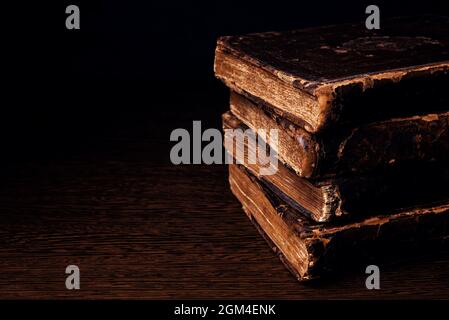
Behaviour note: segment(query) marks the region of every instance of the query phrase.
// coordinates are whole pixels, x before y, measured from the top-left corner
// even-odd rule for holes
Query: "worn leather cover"
[[[244,145],[236,149],[235,147],[236,141],[229,141],[225,139],[225,148],[228,153],[248,170],[251,174],[255,176],[275,194],[293,208],[315,221],[322,222],[356,219],[365,216],[396,213],[404,208],[435,203],[449,199],[449,162],[437,162],[419,166],[408,165],[394,166],[364,175],[351,175],[343,177],[314,181],[299,177],[289,166],[278,160],[276,172],[270,175],[260,174],[261,163],[253,163],[249,161],[249,155],[261,152],[255,145],[248,143],[246,139],[240,138]],[[224,130],[232,129],[237,141],[239,132],[242,137],[248,128],[229,111],[223,115],[223,126]]]
[[[272,32],[223,37],[218,40],[216,52],[215,72],[229,87],[272,105],[281,114],[311,132],[316,132],[338,125],[349,125],[400,116],[407,116],[444,110],[449,107],[449,95],[445,94],[449,84],[449,18],[425,16],[384,20],[380,30],[367,30],[362,23],[320,27],[282,32]]]
[[[317,180],[326,178],[351,174],[364,174],[379,170],[413,164],[420,171],[426,163],[449,161],[449,112],[436,113],[410,117],[390,119],[362,125],[352,128],[339,128],[325,134],[311,134],[288,120],[279,116],[270,109],[261,104],[256,104],[243,96],[231,92],[230,104],[232,113],[247,126],[254,130],[263,130],[278,129],[278,145],[273,147],[277,151],[279,159],[290,167],[301,177]]]
[[[229,179],[232,192],[242,204],[244,211],[291,272],[300,280],[307,280],[319,277],[343,264],[345,268],[350,268],[349,263],[355,263],[354,258],[379,250],[386,253],[390,251],[397,257],[401,255],[401,251],[413,248],[417,245],[441,243],[449,236],[449,203],[406,210],[387,216],[382,215],[358,219],[348,223],[321,224],[311,221],[293,209],[275,195],[242,167],[237,165],[229,165],[230,175]]]

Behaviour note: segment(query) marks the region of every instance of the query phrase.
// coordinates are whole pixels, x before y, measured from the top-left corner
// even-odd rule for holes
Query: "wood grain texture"
[[[366,291],[364,269],[358,269],[335,278],[305,285],[298,283],[283,266],[248,220],[239,203],[230,193],[225,166],[172,166],[167,160],[170,148],[167,136],[157,141],[135,140],[121,136],[103,141],[91,149],[61,157],[40,157],[2,165],[0,172],[0,298],[100,298],[160,299],[167,298],[267,298],[288,299],[363,298],[449,298],[449,252],[443,249],[420,258],[412,257],[408,261],[382,266],[381,291]],[[79,265],[81,272],[81,291],[69,291],[65,289],[65,267],[70,264]]]

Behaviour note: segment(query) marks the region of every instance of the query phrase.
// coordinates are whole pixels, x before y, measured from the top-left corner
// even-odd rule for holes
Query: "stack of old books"
[[[398,18],[383,23],[380,30],[366,30],[363,24],[322,27],[284,32],[275,32],[223,37],[218,40],[215,61],[215,73],[231,90],[229,111],[223,115],[223,127],[231,139],[225,139],[225,148],[237,164],[229,165],[229,178],[231,190],[241,203],[245,212],[289,269],[301,280],[315,278],[339,265],[344,257],[364,255],[374,248],[411,248],[418,243],[442,243],[449,237],[449,21],[446,17]],[[261,171],[268,162],[249,161],[263,152],[272,152],[278,161],[268,163],[276,169]],[[260,143],[249,143],[249,132],[265,139],[270,148],[262,151]]]

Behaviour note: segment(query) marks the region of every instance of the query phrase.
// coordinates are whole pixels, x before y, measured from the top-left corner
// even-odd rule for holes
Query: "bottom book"
[[[351,261],[350,257],[362,257],[373,252],[401,250],[424,244],[432,247],[434,243],[441,244],[448,238],[449,230],[449,203],[444,203],[430,207],[423,207],[407,210],[390,215],[382,215],[346,222],[324,224],[315,222],[305,217],[301,213],[290,207],[263,185],[241,165],[229,165],[229,181],[232,192],[242,204],[244,210],[254,224],[286,266],[300,281],[313,279],[338,269]]]

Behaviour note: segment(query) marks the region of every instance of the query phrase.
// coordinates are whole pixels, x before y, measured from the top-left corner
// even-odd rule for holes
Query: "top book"
[[[424,16],[398,18],[382,21],[380,30],[367,30],[363,24],[350,24],[320,27],[282,32],[272,32],[223,37],[218,40],[214,65],[216,76],[232,89],[266,106],[312,133],[317,133],[336,126],[352,126],[379,120],[449,110],[449,95],[446,91],[449,87],[449,17]]]

